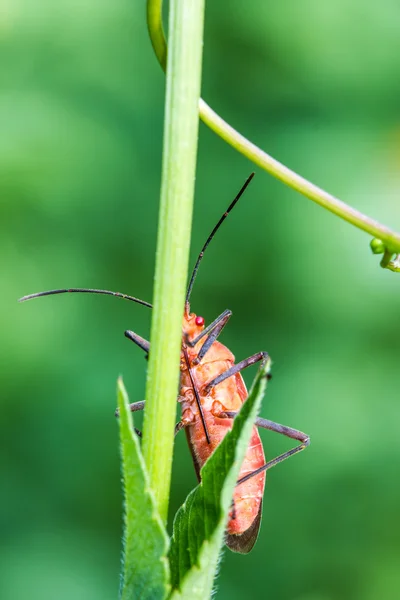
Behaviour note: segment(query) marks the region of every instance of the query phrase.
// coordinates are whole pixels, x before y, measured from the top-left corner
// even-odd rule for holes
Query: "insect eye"
[[[203,317],[199,316],[197,316],[195,320],[195,324],[198,326],[203,326],[205,321]]]

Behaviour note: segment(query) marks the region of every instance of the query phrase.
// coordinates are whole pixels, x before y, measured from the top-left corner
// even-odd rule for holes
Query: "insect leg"
[[[138,402],[130,404],[129,407],[131,412],[134,412],[143,410],[145,405],[145,401],[138,401]],[[183,427],[184,429],[184,425],[182,421],[181,421],[176,424],[175,429],[175,436]],[[134,428],[136,433],[140,437],[142,437],[142,432],[136,428]],[[119,409],[116,409],[115,414],[116,417],[119,417]]]
[[[195,365],[199,364],[206,354],[225,326],[229,319],[232,314],[232,311],[227,310],[218,318],[219,320],[210,334],[200,349],[197,356],[193,361],[194,366]]]
[[[150,349],[150,343],[146,340],[134,332],[130,330],[126,330],[125,332],[125,336],[132,341],[143,350],[148,354]],[[139,410],[141,409],[136,409]]]
[[[140,411],[144,409],[145,402],[143,401],[138,401],[138,402],[130,404],[129,407],[131,412],[133,412]],[[142,438],[142,432],[134,426],[134,430],[138,436],[138,437]],[[119,409],[117,408],[115,412],[115,416],[119,418]]]
[[[308,435],[300,431],[263,418],[257,418],[255,424],[260,427],[282,434],[292,439],[300,441],[302,445],[307,446],[310,444],[310,439]]]
[[[268,470],[276,465],[281,462],[303,450],[309,445],[310,441],[307,436],[307,442],[303,443],[288,451],[280,455],[274,459],[268,462],[264,465],[258,469],[238,480],[237,485],[238,485],[259,474],[264,471]]]
[[[258,417],[255,421],[255,425],[271,431],[285,435],[285,436],[299,441],[303,444],[307,446],[310,442],[309,436],[306,434],[300,431],[263,418]],[[225,411],[218,415],[221,418],[234,418],[239,413],[235,411]]]
[[[185,424],[181,421],[179,421],[175,426],[175,435],[176,437],[177,433],[185,427]]]
[[[206,393],[210,392],[212,388],[226,379],[234,375],[242,370],[247,367],[257,362],[262,361],[262,365],[264,365],[268,358],[268,354],[265,352],[260,352],[256,354],[251,356],[237,364],[231,367],[231,368],[224,372],[206,385],[205,389]]]
[[[290,438],[302,442],[298,446],[282,454],[268,462],[258,469],[238,480],[237,484],[243,483],[252,477],[275,466],[277,464],[296,454],[306,448],[310,443],[310,439],[308,435],[300,431],[274,422],[263,418],[256,418],[255,425],[284,435]],[[218,416],[224,418],[233,418],[239,413],[227,411]]]
[[[129,407],[131,412],[134,412],[143,410],[145,405],[145,401],[140,401],[130,404]],[[115,412],[115,416],[118,417],[119,417],[119,409],[117,408]]]
[[[221,331],[232,314],[232,312],[228,309],[227,309],[222,313],[199,334],[195,339],[191,340],[185,339],[186,345],[190,347],[194,347],[202,338],[212,332],[214,333],[214,329],[220,326],[218,332],[215,336],[213,340],[214,341]]]

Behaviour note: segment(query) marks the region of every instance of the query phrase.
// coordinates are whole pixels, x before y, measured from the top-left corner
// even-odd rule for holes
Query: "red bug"
[[[259,352],[236,364],[232,352],[217,339],[232,314],[230,310],[226,310],[206,327],[203,317],[190,312],[190,296],[200,263],[209,244],[219,228],[244,192],[254,175],[252,173],[209,235],[198,257],[189,284],[186,299],[182,330],[181,373],[179,402],[182,408],[182,417],[175,430],[185,429],[197,476],[200,480],[200,469],[233,425],[233,420],[248,395],[241,373],[243,369],[257,362],[269,361],[267,352]],[[304,449],[310,441],[307,435],[299,431],[259,417],[254,426],[250,442],[239,476],[233,499],[227,527],[226,543],[231,550],[242,553],[248,553],[255,544],[260,526],[266,471],[280,462]],[[282,434],[301,443],[297,446],[268,462],[265,461],[263,447],[258,433],[257,426]],[[106,290],[71,288],[42,292],[23,297],[21,301],[43,296],[71,292],[108,294],[124,298],[151,308],[151,304],[128,295]],[[134,332],[127,330],[124,334],[148,354],[150,347],[149,342]],[[142,400],[131,405],[131,411],[143,410],[145,404]]]

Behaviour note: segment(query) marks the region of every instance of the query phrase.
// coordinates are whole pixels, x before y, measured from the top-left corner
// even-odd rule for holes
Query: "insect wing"
[[[228,547],[234,552],[244,554],[246,554],[250,552],[254,546],[257,540],[261,522],[262,514],[262,503],[261,501],[257,515],[252,524],[247,530],[240,534],[227,534],[225,542]]]

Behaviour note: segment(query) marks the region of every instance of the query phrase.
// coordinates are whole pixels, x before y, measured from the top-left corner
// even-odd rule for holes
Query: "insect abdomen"
[[[215,449],[219,445],[233,425],[233,419],[216,417],[220,411],[239,411],[247,396],[247,391],[240,373],[221,382],[208,394],[204,393],[207,383],[231,367],[234,363],[234,357],[230,358],[230,351],[217,342],[219,349],[226,360],[218,360],[208,361],[192,368],[192,376],[195,380],[210,440],[209,444],[206,439],[203,424],[193,395],[193,391],[187,370],[183,370],[181,380],[182,418],[185,422],[187,435],[198,476],[200,469]],[[227,528],[229,537],[238,537],[250,529],[258,517],[260,512],[265,482],[265,473],[261,473],[244,482],[236,487],[233,498],[234,508],[231,513]],[[254,428],[247,452],[239,475],[239,479],[261,467],[265,462],[264,453],[258,431]]]

